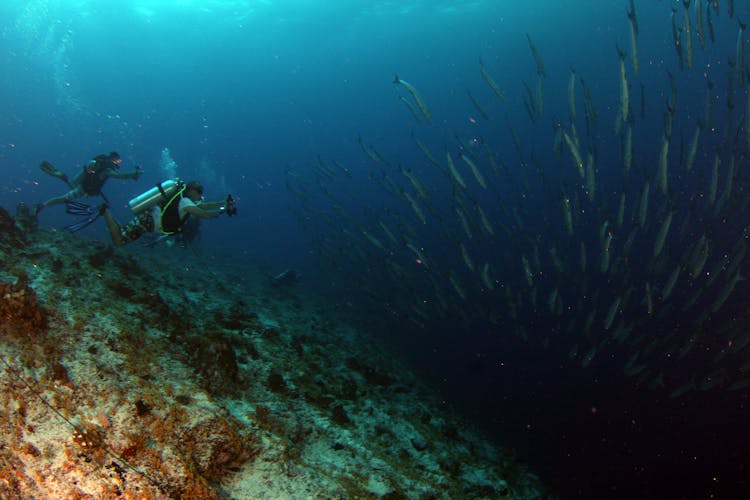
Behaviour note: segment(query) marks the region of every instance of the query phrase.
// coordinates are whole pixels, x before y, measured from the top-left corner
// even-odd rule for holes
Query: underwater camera
[[[237,211],[235,198],[234,200],[230,193],[227,197],[226,202],[224,209],[227,215],[231,217],[232,216],[236,215]]]

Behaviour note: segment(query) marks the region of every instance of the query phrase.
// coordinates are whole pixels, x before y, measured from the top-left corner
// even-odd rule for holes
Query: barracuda
[[[626,69],[625,66],[625,53],[618,47],[616,48],[620,63],[620,115],[623,123],[627,123],[629,115],[629,92]]]
[[[655,258],[659,256],[663,250],[666,239],[667,234],[668,234],[673,217],[674,212],[670,211],[664,221],[663,221],[658,233],[654,242],[653,253],[653,257]]]
[[[648,209],[648,205],[650,190],[650,182],[647,178],[642,191],[641,196],[639,207],[638,217],[639,227],[645,227],[647,219]]]
[[[657,182],[658,186],[664,195],[668,195],[668,159],[670,142],[667,136],[663,135],[662,140],[659,157],[659,166],[657,174]]]
[[[428,108],[424,102],[421,96],[415,87],[408,82],[402,79],[396,74],[394,77],[393,83],[402,85],[411,94],[420,110],[423,116],[424,116],[428,123],[432,123],[432,119],[431,114]]]
[[[460,158],[468,165],[473,175],[479,184],[483,189],[487,189],[487,184],[485,179],[482,175],[475,163],[465,154],[460,154]]]
[[[451,175],[454,179],[462,188],[466,189],[466,184],[464,180],[456,168],[451,155],[447,150],[446,153],[446,158],[448,166],[449,171]]]
[[[690,4],[690,0],[683,0],[683,4],[685,8],[684,15],[685,48],[686,54],[687,64],[688,68],[693,68],[693,60],[692,27],[690,19],[689,8]]]
[[[637,37],[639,29],[635,8],[633,0],[630,0],[630,9],[627,10],[627,15],[629,20],[631,47],[631,57],[634,75],[637,77],[639,76],[639,63],[638,52]]]
[[[580,177],[583,178],[585,177],[584,163],[581,156],[577,145],[568,133],[564,131],[563,136],[570,152],[574,164],[579,173]]]
[[[543,62],[541,57],[531,38],[528,32],[526,35],[529,47],[532,53],[535,63],[537,67],[537,74],[541,77],[545,77],[545,70]]]
[[[505,101],[505,95],[504,93],[488,73],[485,68],[483,63],[480,58],[480,69],[481,75],[486,82],[490,87],[493,92],[500,101]]]

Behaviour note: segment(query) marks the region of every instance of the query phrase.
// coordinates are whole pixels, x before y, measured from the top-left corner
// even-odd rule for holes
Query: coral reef
[[[45,314],[38,302],[35,292],[27,285],[28,277],[24,270],[17,270],[17,280],[16,284],[0,282],[0,334],[22,335],[36,337],[46,331],[47,323]]]
[[[7,265],[0,272],[0,431],[5,439],[0,451],[0,498],[388,498],[544,498],[542,484],[507,452],[490,444],[450,409],[391,353],[348,324],[333,307],[299,289],[293,293],[269,294],[264,273],[251,267],[224,267],[218,258],[211,265],[188,253],[172,254],[133,248],[115,250],[104,244],[54,230],[20,231],[8,213],[0,210],[0,250]]]
[[[0,261],[4,262],[8,262],[9,257],[13,249],[22,248],[26,242],[26,235],[22,227],[6,209],[0,206]]]

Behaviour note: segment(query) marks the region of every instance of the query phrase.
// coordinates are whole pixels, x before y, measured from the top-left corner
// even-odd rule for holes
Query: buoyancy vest
[[[162,233],[167,234],[173,234],[180,231],[183,225],[190,215],[186,213],[182,218],[179,214],[179,204],[186,188],[184,185],[180,190],[171,197],[162,207],[162,214],[161,219]]]
[[[84,192],[88,195],[97,195],[101,193],[101,189],[109,176],[104,173],[110,165],[108,158],[104,155],[99,155],[83,166],[84,174],[81,182],[81,186]]]

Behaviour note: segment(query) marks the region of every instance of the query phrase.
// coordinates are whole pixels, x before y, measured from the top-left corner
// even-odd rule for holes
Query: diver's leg
[[[52,205],[61,204],[81,197],[85,194],[80,186],[75,188],[60,196],[51,198],[41,204],[38,208],[40,210],[47,207]]]
[[[122,229],[118,222],[114,218],[111,214],[109,209],[106,209],[103,214],[112,240],[113,244],[118,247],[123,246],[125,243],[122,237]]]
[[[146,212],[134,218],[126,226],[120,226],[111,215],[109,209],[105,209],[104,214],[114,244],[119,247],[136,240],[148,232],[153,232],[155,227],[153,218],[150,212]]]

